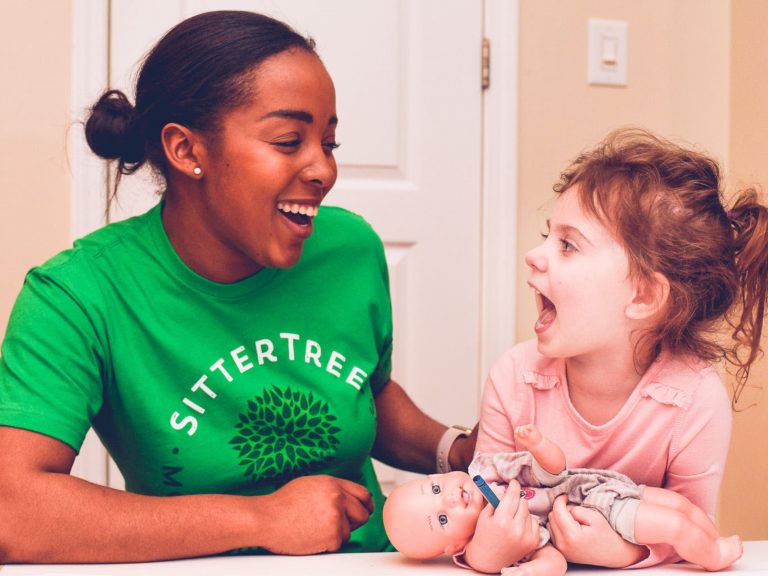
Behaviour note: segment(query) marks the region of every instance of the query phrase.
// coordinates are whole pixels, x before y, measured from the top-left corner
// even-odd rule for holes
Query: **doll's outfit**
[[[490,454],[477,454],[469,468],[470,475],[480,474],[487,482],[508,484],[512,480],[518,481],[526,494],[523,498],[527,499],[530,513],[538,520],[540,533],[539,548],[551,540],[547,528],[548,514],[556,497],[565,494],[569,504],[579,505],[597,510],[606,518],[614,530],[627,540],[635,544],[634,529],[636,512],[642,496],[644,486],[639,486],[626,476],[615,471],[592,469],[567,469],[559,474],[552,474],[543,469],[529,452],[506,452]]]

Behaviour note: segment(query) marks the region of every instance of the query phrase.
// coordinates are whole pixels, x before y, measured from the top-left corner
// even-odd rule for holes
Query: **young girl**
[[[647,543],[668,542],[685,559],[709,570],[720,570],[729,566],[742,555],[742,544],[738,536],[723,538],[704,512],[678,493],[660,488],[638,486],[625,476],[611,471],[587,469],[566,469],[566,458],[560,447],[544,437],[535,425],[529,424],[515,428],[516,440],[527,451],[477,455],[467,474],[459,471],[415,480],[397,487],[384,506],[384,520],[387,533],[398,550],[411,557],[426,558],[444,553],[459,554],[458,562],[465,561],[479,572],[507,572],[508,560],[499,553],[499,547],[477,546],[474,536],[478,521],[483,512],[493,514],[470,477],[479,474],[499,491],[504,491],[502,483],[508,487],[497,506],[502,515],[511,501],[524,502],[537,522],[529,524],[540,540],[528,552],[526,561],[513,571],[531,576],[560,576],[565,573],[566,563],[562,555],[549,543],[549,534],[545,526],[554,499],[564,493],[569,503],[586,506],[601,513],[622,537],[632,542]],[[507,494],[519,496],[508,499]]]
[[[558,196],[543,243],[525,256],[539,313],[535,326],[536,339],[513,347],[492,369],[485,385],[477,450],[484,453],[519,451],[512,428],[532,423],[567,453],[571,467],[608,469],[623,473],[639,484],[677,491],[713,517],[725,464],[731,429],[730,401],[720,376],[710,362],[723,359],[737,368],[736,400],[759,350],[768,278],[768,212],[751,189],[738,194],[729,208],[723,206],[718,165],[710,158],[639,130],[620,130],[577,159],[564,172],[555,188]],[[637,546],[620,538],[601,515],[580,506],[571,510],[558,500],[548,522],[554,543],[568,561],[612,567],[645,566],[678,559],[667,545]],[[522,558],[525,546],[516,544],[498,520],[481,517],[476,537],[508,545],[510,557]],[[528,519],[521,513],[511,521],[512,528],[525,535]],[[731,326],[730,339],[722,338],[722,327]]]

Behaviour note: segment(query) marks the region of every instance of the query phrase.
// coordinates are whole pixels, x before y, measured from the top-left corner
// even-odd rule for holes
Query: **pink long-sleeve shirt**
[[[675,356],[664,353],[652,364],[620,411],[607,423],[593,426],[581,416],[570,402],[564,360],[545,358],[537,352],[535,339],[517,345],[504,355],[491,370],[484,389],[477,452],[517,451],[525,449],[515,445],[513,427],[534,422],[543,434],[564,449],[570,468],[611,469],[625,474],[638,484],[667,488],[683,494],[713,517],[715,511],[729,446],[732,422],[730,399],[721,378],[712,366],[695,358]],[[678,559],[668,545],[653,545],[647,558],[631,567],[638,568]]]

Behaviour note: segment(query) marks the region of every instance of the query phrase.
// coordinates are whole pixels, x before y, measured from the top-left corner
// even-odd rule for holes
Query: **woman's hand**
[[[567,497],[562,495],[555,500],[549,516],[548,526],[553,544],[565,557],[569,562],[615,568],[622,568],[637,563],[648,555],[648,548],[635,545],[623,539],[610,525],[604,516],[597,511],[588,508],[567,506]]]
[[[256,512],[259,516],[258,525],[268,527],[262,547],[278,554],[308,554],[337,551],[349,538],[351,531],[365,523],[374,509],[372,497],[365,487],[350,481],[329,476],[320,475],[301,477],[293,480],[272,494],[260,498]]]
[[[481,512],[474,535],[466,548],[465,557],[467,563],[476,570],[489,573],[499,572],[503,567],[509,566],[534,551],[539,541],[539,526],[536,518],[530,515],[526,501],[520,498],[520,488],[518,482],[512,481],[496,509],[489,504]]]

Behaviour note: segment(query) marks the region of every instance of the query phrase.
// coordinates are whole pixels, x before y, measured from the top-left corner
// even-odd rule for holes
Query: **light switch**
[[[588,84],[627,86],[627,38],[628,22],[621,20],[589,19],[588,30]]]

